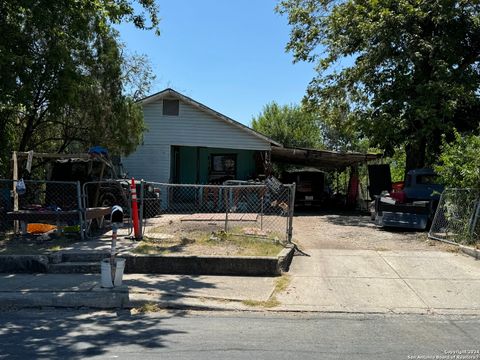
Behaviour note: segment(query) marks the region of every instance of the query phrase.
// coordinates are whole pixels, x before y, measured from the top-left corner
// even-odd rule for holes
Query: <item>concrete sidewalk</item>
[[[285,291],[274,295],[281,304],[268,310],[276,311],[298,311],[388,313],[480,314],[480,262],[463,254],[438,251],[383,251],[365,250],[311,249],[309,257],[295,256],[289,274],[290,284]],[[264,310],[263,304],[272,297],[277,279],[270,277],[246,277],[128,274],[124,276],[124,286],[112,290],[99,288],[100,274],[38,274],[34,275],[16,274],[0,274],[0,306],[30,307],[37,306],[99,307],[106,308],[140,306],[145,303],[156,303],[160,307],[229,310]]]
[[[356,312],[369,313],[373,312],[459,314],[480,314],[480,262],[464,254],[438,251],[389,251],[326,249],[312,249],[309,253],[312,257],[295,257],[290,270],[291,282],[285,293],[278,295],[281,310],[309,311]]]
[[[124,274],[123,286],[112,289],[105,289],[100,287],[100,274],[0,274],[0,307],[43,307],[47,306],[72,307],[113,308],[141,306],[146,303],[156,303],[159,307],[195,309],[242,310],[250,308],[241,302],[248,301],[261,302],[269,299],[275,285],[275,278],[271,277],[200,276],[174,275]]]

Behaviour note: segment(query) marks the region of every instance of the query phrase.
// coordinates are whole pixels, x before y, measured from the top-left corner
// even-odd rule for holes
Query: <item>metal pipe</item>
[[[83,218],[85,209],[82,205],[82,201],[81,186],[79,181],[76,182],[77,194],[77,203],[79,214],[79,218],[80,236],[82,241],[83,241],[85,236],[84,231],[87,229],[84,229],[84,225]]]
[[[290,196],[289,209],[288,224],[287,239],[288,243],[292,243],[293,227],[293,219],[294,209],[295,195],[296,185],[294,182],[293,184],[289,186]]]
[[[225,220],[225,228],[224,230],[226,234],[228,231],[228,220],[229,206],[228,201],[229,203],[229,197],[227,193],[228,188],[225,188],[225,215],[226,213]]]
[[[139,217],[140,215],[139,224],[139,232],[141,237],[143,237],[143,218],[145,202],[144,201],[144,187],[145,183],[143,179],[142,179],[140,183],[140,196],[139,207],[140,205],[139,212],[140,212]]]
[[[261,231],[263,231],[263,224],[264,208],[264,194],[265,192],[263,188],[261,191],[262,196],[261,197],[261,211],[260,216],[261,224]]]

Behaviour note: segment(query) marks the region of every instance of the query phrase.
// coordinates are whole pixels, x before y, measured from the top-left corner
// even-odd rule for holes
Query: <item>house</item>
[[[144,142],[132,154],[122,160],[124,168],[130,176],[151,181],[167,183],[198,184],[219,183],[229,179],[249,180],[265,173],[265,165],[269,163],[271,148],[280,144],[236,121],[172,89],[166,89],[141,100],[147,130],[144,134]]]

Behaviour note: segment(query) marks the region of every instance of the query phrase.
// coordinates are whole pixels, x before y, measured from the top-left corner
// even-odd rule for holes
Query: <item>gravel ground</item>
[[[376,227],[370,219],[370,216],[357,213],[350,213],[300,212],[295,215],[293,224],[294,230],[294,242],[306,249],[359,249],[383,251],[396,250],[412,250],[436,251],[441,250],[454,252],[459,250],[455,246],[428,239],[427,232],[423,232],[396,230],[387,230]]]

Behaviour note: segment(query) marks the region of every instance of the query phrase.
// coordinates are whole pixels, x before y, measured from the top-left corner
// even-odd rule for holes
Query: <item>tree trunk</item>
[[[33,115],[27,117],[27,123],[22,135],[21,140],[18,147],[18,151],[22,152],[27,151],[27,147],[30,141],[33,134],[34,128],[34,121],[35,119]]]
[[[413,140],[406,144],[405,150],[406,152],[406,161],[405,176],[408,171],[413,169],[422,168],[425,166],[426,142],[425,138],[421,138]]]

